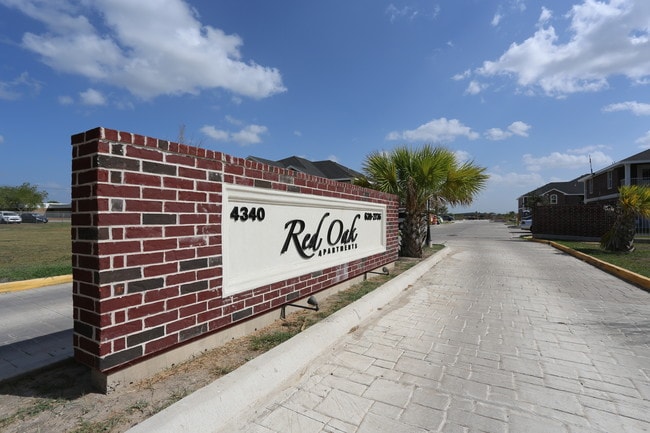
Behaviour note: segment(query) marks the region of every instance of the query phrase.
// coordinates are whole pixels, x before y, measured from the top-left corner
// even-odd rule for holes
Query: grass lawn
[[[650,242],[644,241],[635,241],[636,250],[630,253],[619,253],[609,252],[601,248],[598,242],[585,242],[555,241],[558,243],[580,252],[591,256],[603,261],[620,267],[644,276],[650,278]]]
[[[72,270],[71,263],[71,230],[69,222],[50,222],[46,224],[0,224],[0,283],[71,274]]]

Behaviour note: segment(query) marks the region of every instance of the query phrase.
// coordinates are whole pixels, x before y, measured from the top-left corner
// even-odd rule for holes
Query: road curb
[[[0,293],[4,293],[20,291],[61,284],[71,283],[73,280],[72,275],[62,275],[64,276],[59,276],[12,282],[4,283],[0,283]]]
[[[650,279],[644,276],[614,265],[580,252],[558,243],[548,240],[531,238],[531,240],[540,243],[544,243],[573,256],[615,276],[628,282],[634,284],[647,291],[650,291]]]

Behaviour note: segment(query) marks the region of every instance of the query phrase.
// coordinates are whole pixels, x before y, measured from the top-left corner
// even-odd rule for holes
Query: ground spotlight
[[[281,314],[280,318],[285,320],[286,316],[286,307],[289,306],[305,309],[316,311],[319,311],[319,305],[317,300],[312,294],[307,300],[307,304],[311,306],[302,305],[289,303],[282,305],[281,310]]]

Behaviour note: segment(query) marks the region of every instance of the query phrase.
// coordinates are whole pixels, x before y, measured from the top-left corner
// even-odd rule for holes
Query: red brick
[[[172,334],[181,330],[187,329],[187,328],[191,327],[196,324],[196,319],[193,315],[170,323],[166,325],[165,332],[167,334]]]
[[[205,224],[207,221],[207,217],[205,214],[195,213],[185,214],[180,215],[179,220],[179,224],[190,225]]]
[[[158,326],[163,324],[170,323],[178,319],[178,310],[171,311],[166,311],[162,313],[152,316],[148,317],[144,319],[144,324],[146,328],[150,328]]]
[[[205,192],[187,191],[182,190],[178,192],[178,201],[199,202],[204,202],[207,200],[207,196]]]
[[[163,177],[163,187],[166,188],[192,190],[194,189],[194,183],[192,180],[175,178],[171,177]]]
[[[160,313],[165,311],[165,303],[166,302],[162,301],[157,302],[145,304],[130,308],[129,307],[127,311],[128,315],[128,320],[132,320]]]
[[[164,258],[164,253],[160,252],[156,252],[152,253],[138,254],[127,255],[127,267],[141,266],[144,265],[158,264],[163,262]]]
[[[169,200],[175,200],[178,193],[174,190],[159,188],[148,188],[146,187],[142,189],[142,199],[148,199],[164,201]]]
[[[166,309],[171,310],[190,305],[196,303],[196,293],[191,293],[186,295],[175,298],[169,299],[167,300]]]
[[[163,231],[162,227],[158,226],[137,226],[133,227],[126,227],[126,237],[130,239],[147,238],[161,238],[163,235]]]
[[[204,170],[189,168],[183,167],[179,167],[178,173],[179,177],[188,178],[198,180],[203,180],[207,179],[207,172]]]
[[[126,338],[118,338],[118,339],[112,341],[113,352],[117,352],[126,349]]]
[[[107,299],[103,300],[100,304],[100,313],[107,313],[112,312],[117,310],[126,309],[130,307],[142,304],[142,293],[136,293],[120,297]]]
[[[168,154],[166,157],[166,162],[173,164],[177,164],[192,167],[196,164],[195,163],[196,159],[188,156],[177,155],[173,154]],[[182,147],[187,148],[186,145]],[[183,146],[179,146],[179,149]]]
[[[168,202],[164,203],[164,212],[169,213],[195,213],[195,207],[193,203],[183,202],[177,202],[171,201],[173,202]],[[180,192],[179,195],[180,197]]]
[[[144,301],[146,303],[157,301],[162,299],[173,298],[179,296],[179,287],[176,286],[172,287],[168,287],[160,289],[154,289],[146,291]]]
[[[177,272],[178,268],[178,263],[163,263],[163,264],[147,266],[143,267],[143,275],[148,278],[150,277],[168,275]]]
[[[180,308],[179,311],[179,316],[181,317],[194,316],[207,310],[207,304],[206,302],[202,302],[196,304],[185,307]]]
[[[124,183],[130,185],[144,186],[151,187],[160,187],[162,184],[162,180],[161,176],[148,174],[129,172],[124,172]]]
[[[193,248],[207,245],[207,238],[204,236],[195,236],[193,237],[187,237],[179,239],[179,248]]]
[[[194,233],[194,226],[181,226],[175,225],[177,226],[165,226],[165,237],[170,238],[174,238],[184,236],[192,236]]]
[[[99,244],[97,250],[100,255],[127,254],[141,251],[141,246],[140,242],[136,241],[120,241],[116,242],[103,242]]]
[[[190,271],[182,273],[178,272],[168,276],[166,281],[167,285],[178,285],[196,280],[196,276],[194,271]]]
[[[154,161],[163,161],[163,154],[159,151],[133,146],[127,146],[127,152],[126,154],[128,157],[140,159]],[[143,143],[145,141],[138,139]]]
[[[195,254],[194,249],[177,249],[179,250],[167,251],[165,253],[165,262],[171,262],[188,259],[195,258]]]
[[[142,321],[138,320],[139,321],[127,322],[119,325],[98,330],[99,340],[101,342],[105,341],[112,340],[119,337],[123,337],[136,332],[143,330]]]
[[[144,354],[147,355],[166,349],[175,345],[179,342],[178,339],[178,334],[172,334],[174,335],[169,335],[165,337],[146,343],[144,347]]]
[[[230,164],[229,164],[224,167],[224,172],[230,174],[241,176],[245,175],[244,174],[244,167]]]
[[[141,218],[140,214],[136,213],[101,213],[103,214],[98,214],[95,218],[97,226],[130,225],[135,225],[140,224]]]
[[[208,325],[208,330],[211,331],[217,330],[225,327],[231,324],[232,322],[232,316],[230,315],[226,315],[228,316],[225,316],[209,322]]]
[[[145,251],[168,250],[177,248],[177,240],[172,238],[173,239],[164,239],[144,240],[142,250]]]

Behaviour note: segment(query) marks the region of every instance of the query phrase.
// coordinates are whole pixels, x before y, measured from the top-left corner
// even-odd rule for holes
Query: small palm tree
[[[636,230],[635,224],[638,217],[645,218],[650,218],[650,186],[630,185],[628,186],[623,186],[619,188],[619,200],[615,210],[616,214],[616,218],[612,227],[601,239],[601,246],[609,251],[633,252],[634,248],[634,238]]]
[[[484,173],[485,168],[479,167],[470,162],[459,164],[454,153],[447,149],[426,145],[419,149],[412,149],[405,146],[397,147],[391,152],[373,152],[367,156],[363,168],[366,178],[356,183],[398,195],[406,214],[402,227],[402,236],[401,255],[409,257],[421,257],[425,221],[424,217],[428,199],[433,197],[439,204],[470,204],[477,193],[483,189],[488,178]]]

